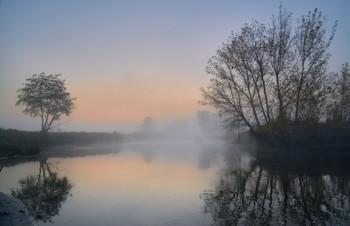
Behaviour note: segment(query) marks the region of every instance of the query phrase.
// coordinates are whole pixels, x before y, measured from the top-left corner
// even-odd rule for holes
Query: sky
[[[279,0],[221,1],[189,0],[100,1],[78,0],[0,0],[0,128],[12,128],[24,130],[40,130],[40,121],[22,113],[23,108],[15,106],[17,95],[16,91],[21,88],[26,78],[38,73],[55,74],[61,73],[66,82],[67,89],[76,100],[76,108],[69,117],[63,119],[64,124],[60,127],[63,131],[115,131],[128,132],[135,128],[149,115],[154,121],[179,120],[189,120],[195,118],[197,110],[208,110],[197,102],[201,100],[200,87],[208,85],[210,77],[204,72],[207,61],[213,56],[220,45],[227,40],[232,31],[237,33],[244,24],[256,19],[260,22],[268,23],[272,15],[278,12]],[[339,21],[335,38],[329,51],[332,55],[329,65],[329,71],[340,71],[341,63],[350,62],[350,13],[350,1],[346,0],[327,1],[323,0],[286,0],[282,3],[286,9],[292,12],[295,19],[315,8],[321,10],[328,20],[328,25],[330,29],[335,20]]]

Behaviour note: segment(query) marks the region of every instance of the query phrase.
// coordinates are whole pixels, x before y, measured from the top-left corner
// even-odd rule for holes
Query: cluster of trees
[[[309,123],[330,120],[341,120],[350,121],[349,84],[350,77],[347,64],[344,65],[340,76],[336,76],[327,72],[327,65],[330,55],[327,51],[333,39],[338,22],[335,22],[330,32],[326,30],[325,17],[317,9],[298,19],[296,28],[292,26],[292,14],[280,6],[279,14],[272,17],[271,23],[267,25],[255,21],[242,27],[240,32],[231,35],[228,41],[218,49],[216,55],[210,59],[206,68],[207,73],[212,76],[209,86],[201,89],[203,98],[201,104],[213,106],[228,125],[232,127],[248,127],[253,134],[260,128],[267,125]]]

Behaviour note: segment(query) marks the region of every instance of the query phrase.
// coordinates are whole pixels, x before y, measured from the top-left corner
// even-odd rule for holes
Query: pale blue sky
[[[205,65],[221,43],[225,42],[231,31],[238,32],[241,26],[253,18],[261,22],[268,22],[273,13],[277,13],[280,0],[233,1],[152,1],[90,1],[84,0],[54,1],[0,0],[0,127],[35,130],[40,128],[36,120],[22,114],[20,108],[14,106],[16,99],[16,91],[28,76],[39,72],[54,73],[62,73],[73,96],[77,97],[77,108],[70,118],[70,122],[62,127],[67,130],[78,130],[94,128],[100,123],[102,130],[119,129],[118,124],[140,123],[144,117],[150,116],[157,120],[163,120],[167,118],[187,118],[195,116],[195,111],[203,108],[196,103],[200,98],[199,88],[207,83],[209,78],[205,73]],[[336,1],[315,0],[309,1],[289,0],[284,2],[284,6],[293,13],[295,19],[316,7],[321,10],[328,19],[328,26],[332,26],[335,20],[339,21],[337,32],[330,52],[332,56],[329,66],[331,71],[338,71],[343,63],[350,62],[350,13],[350,0]],[[153,99],[149,101],[142,98]]]

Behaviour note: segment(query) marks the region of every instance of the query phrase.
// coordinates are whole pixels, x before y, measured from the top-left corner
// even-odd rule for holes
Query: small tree
[[[70,93],[66,91],[65,81],[60,78],[61,74],[51,75],[45,75],[45,73],[38,74],[40,75],[35,74],[30,78],[26,79],[26,84],[25,82],[24,87],[18,90],[18,98],[16,106],[20,106],[21,105],[26,106],[22,113],[28,114],[32,117],[41,117],[41,132],[46,133],[51,129],[56,127],[60,124],[54,123],[61,119],[62,115],[66,115],[69,116],[75,106],[73,102],[76,99],[71,97]]]
[[[154,132],[156,128],[156,124],[152,118],[151,117],[147,117],[143,120],[143,124],[141,126],[140,130],[143,132]]]

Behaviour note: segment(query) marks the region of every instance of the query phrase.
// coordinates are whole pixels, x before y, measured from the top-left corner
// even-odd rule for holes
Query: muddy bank
[[[33,218],[28,215],[28,212],[26,206],[18,200],[4,193],[0,192],[0,225],[33,225]]]

